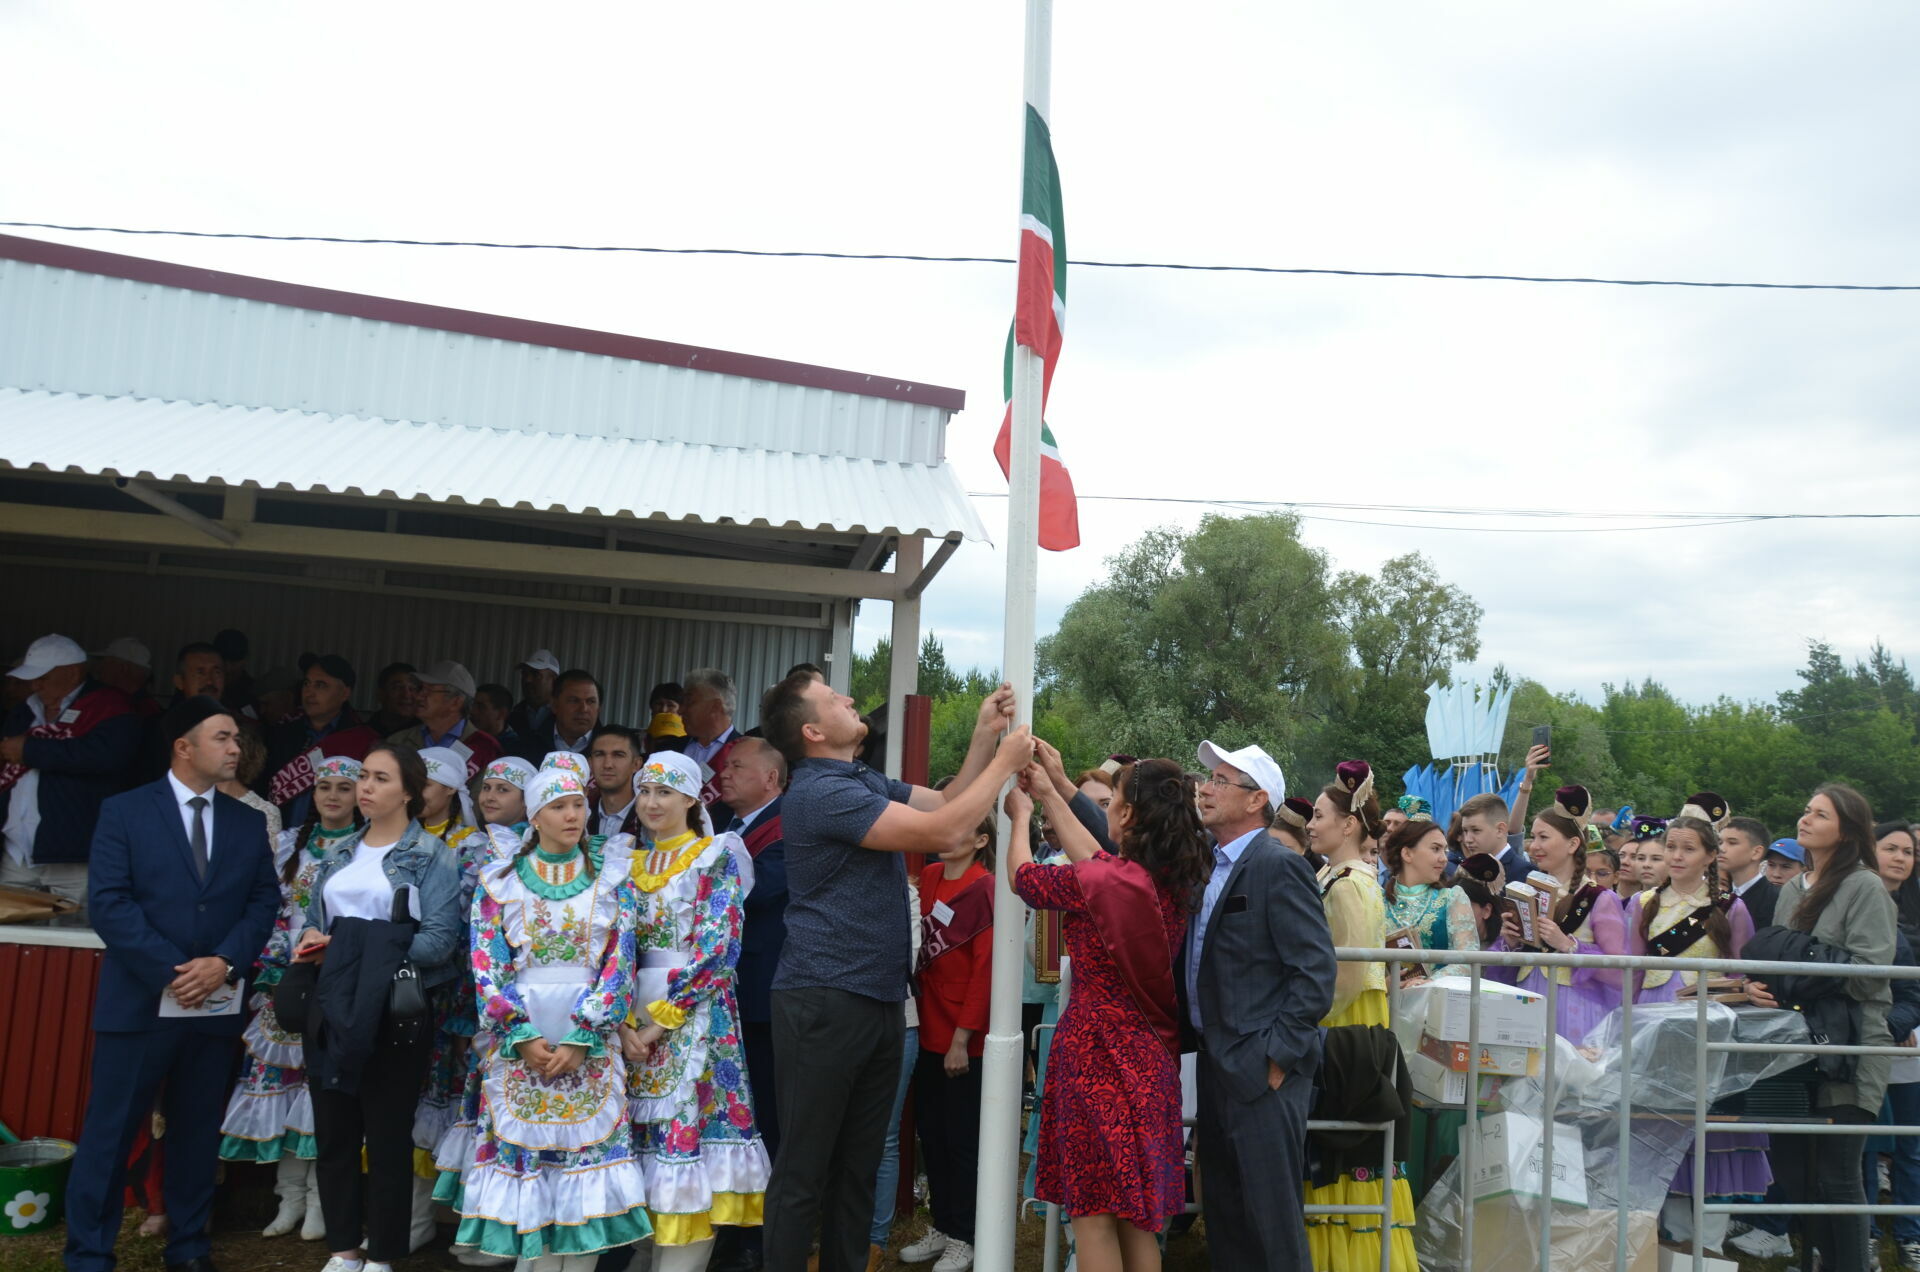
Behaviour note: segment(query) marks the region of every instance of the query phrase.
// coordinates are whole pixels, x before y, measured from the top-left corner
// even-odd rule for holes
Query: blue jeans
[[[1891,1198],[1894,1205],[1920,1205],[1920,1139],[1910,1136],[1890,1136],[1876,1141],[1870,1138],[1868,1151],[1863,1158],[1863,1176],[1869,1201],[1877,1201],[1877,1149],[1883,1145],[1891,1151]],[[1880,1120],[1883,1125],[1910,1126],[1920,1124],[1920,1082],[1889,1084]],[[1920,1241],[1920,1216],[1887,1216],[1879,1221],[1888,1224],[1896,1242]]]
[[[919,1051],[917,1027],[905,1030],[905,1042],[897,1088],[883,1154],[877,1176],[874,1221],[870,1243],[885,1248],[888,1244],[896,1207],[895,1202],[900,1170],[900,1128],[905,1102]]]

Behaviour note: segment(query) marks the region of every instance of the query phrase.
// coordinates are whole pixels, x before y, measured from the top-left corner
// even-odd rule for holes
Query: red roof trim
[[[0,258],[263,302],[534,345],[929,405],[957,411],[965,407],[965,392],[961,390],[764,357],[498,315],[320,288],[0,234]]]

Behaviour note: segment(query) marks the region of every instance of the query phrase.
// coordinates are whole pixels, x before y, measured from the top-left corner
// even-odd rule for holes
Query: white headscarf
[[[465,760],[456,752],[444,747],[421,748],[418,753],[426,768],[428,779],[451,789],[456,793],[464,824],[470,827],[478,826],[467,784]]]
[[[699,811],[702,837],[715,838],[715,830],[708,807],[702,798],[702,791],[710,771],[702,764],[679,752],[663,751],[651,755],[636,776],[634,783],[636,794],[641,784],[652,784],[668,788],[693,799]],[[730,833],[718,836],[733,857],[741,882],[743,900],[753,886],[754,867],[751,855],[740,836]]]
[[[524,791],[537,774],[538,770],[531,762],[516,756],[504,756],[491,762],[483,772],[483,778],[504,781]]]

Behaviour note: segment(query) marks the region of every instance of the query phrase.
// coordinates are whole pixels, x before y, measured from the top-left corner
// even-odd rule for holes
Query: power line
[[[1770,513],[1584,512],[1540,509],[1479,509],[1437,506],[1219,499],[1190,497],[1076,494],[1078,500],[1093,502],[1136,502],[1224,508],[1240,511],[1289,511],[1305,520],[1393,528],[1463,532],[1533,534],[1577,534],[1702,528],[1767,521],[1815,521],[1917,519],[1920,513]],[[1657,524],[1555,527],[1499,526],[1407,522],[1327,515],[1320,510],[1503,519],[1507,518],[1653,521]],[[970,498],[1006,499],[1006,491],[969,491]]]
[[[512,242],[254,233],[58,224],[20,220],[0,222],[0,227],[41,229],[68,232],[283,242],[546,251],[930,263],[1014,265],[1016,259],[996,256],[833,252],[828,251]],[[1612,278],[1605,277],[1353,269],[1174,262],[1076,260],[1067,263],[1080,268],[1146,270],[1308,276],[1653,287],[1864,292],[1920,292],[1920,284],[1791,283],[1746,281]]]

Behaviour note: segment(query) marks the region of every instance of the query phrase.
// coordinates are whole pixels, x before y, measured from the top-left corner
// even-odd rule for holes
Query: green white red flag
[[[1063,341],[1067,261],[1059,178],[1045,121],[1030,103],[1026,108],[1020,252],[1015,316],[1007,341],[1004,366],[1006,409],[993,452],[1004,474],[1010,474],[1014,348],[1016,343],[1033,351],[1043,361],[1043,371],[1038,541],[1041,548],[1060,552],[1079,546],[1077,503],[1072,481],[1045,418],[1045,405]]]

